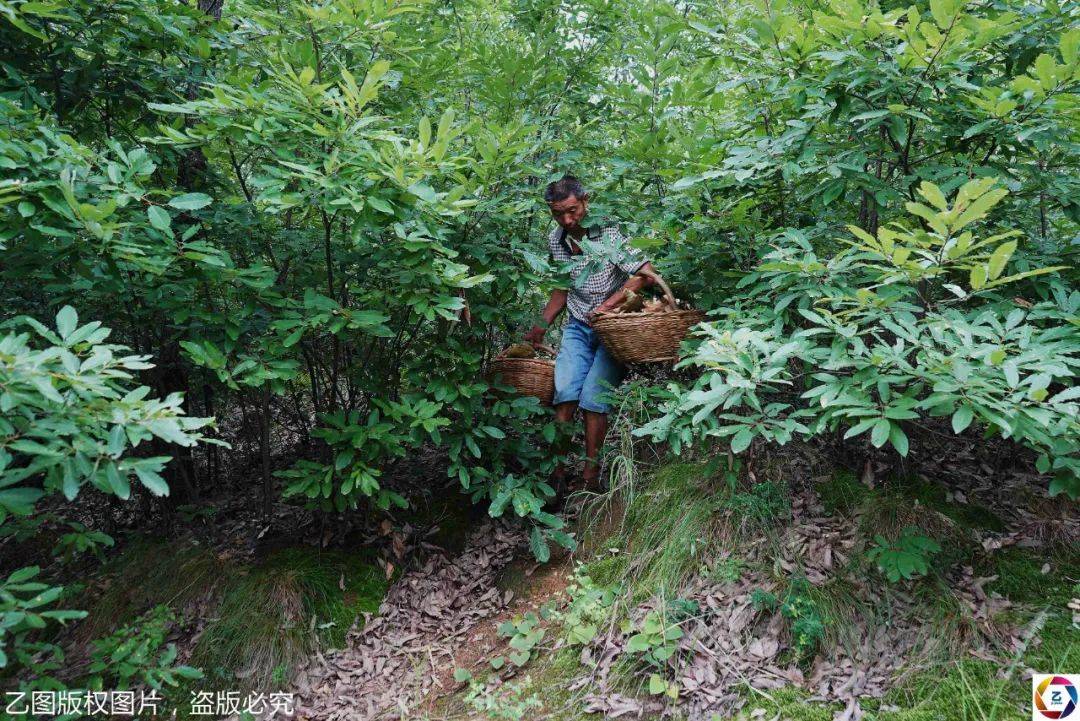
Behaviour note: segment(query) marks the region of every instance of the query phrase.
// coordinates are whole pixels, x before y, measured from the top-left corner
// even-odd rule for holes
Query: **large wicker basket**
[[[554,394],[554,360],[541,358],[509,358],[504,356],[505,350],[492,360],[490,368],[491,375],[499,375],[504,383],[516,388],[520,394],[537,397],[543,405],[551,405]],[[554,356],[556,351],[548,346],[540,346],[540,349]]]
[[[677,360],[680,343],[687,335],[690,328],[705,319],[705,312],[698,310],[677,308],[675,299],[670,289],[660,276],[648,273],[660,287],[669,310],[662,312],[597,313],[592,320],[592,326],[609,352],[621,363],[648,363],[671,362]]]

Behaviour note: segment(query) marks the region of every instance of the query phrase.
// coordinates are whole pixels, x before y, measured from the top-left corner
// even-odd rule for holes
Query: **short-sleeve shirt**
[[[586,236],[577,241],[582,253],[572,254],[571,238],[557,225],[548,237],[549,257],[559,272],[569,280],[567,306],[569,315],[586,323],[588,315],[615,292],[647,262],[640,250],[632,247],[616,226],[610,225],[594,225],[586,229]]]

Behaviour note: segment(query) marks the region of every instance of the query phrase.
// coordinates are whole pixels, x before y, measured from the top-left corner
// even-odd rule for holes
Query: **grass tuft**
[[[236,573],[225,585],[216,619],[209,623],[194,649],[192,663],[203,668],[212,679],[231,681],[234,674],[245,689],[264,690],[281,686],[299,661],[310,655],[318,645],[340,646],[354,620],[364,611],[376,612],[388,586],[384,575],[367,554],[314,549],[305,546],[286,548],[276,551],[246,573]]]
[[[605,542],[600,553],[608,553],[607,548],[618,548],[619,553],[589,565],[588,574],[602,584],[620,583],[632,598],[642,599],[659,592],[673,596],[710,550],[716,538],[718,521],[718,498],[724,498],[709,480],[709,464],[673,463],[661,467],[649,478],[640,480],[635,494],[626,504],[623,518],[614,535]]]
[[[850,515],[865,499],[872,491],[856,477],[854,473],[846,469],[838,469],[830,476],[816,484],[816,490],[824,508],[831,515]]]
[[[132,623],[148,610],[158,605],[168,605],[177,610],[211,592],[224,576],[226,565],[210,550],[200,545],[188,544],[177,546],[174,542],[145,536],[135,536],[102,567],[103,587],[87,607],[88,616],[73,629],[73,639],[79,646],[108,635],[125,625]]]

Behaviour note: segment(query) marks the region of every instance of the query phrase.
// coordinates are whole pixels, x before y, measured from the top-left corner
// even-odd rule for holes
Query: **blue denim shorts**
[[[599,337],[589,325],[571,316],[563,330],[560,349],[556,358],[554,379],[555,389],[553,405],[576,400],[582,410],[606,414],[610,408],[606,395],[623,380],[627,369],[612,357],[601,343]]]

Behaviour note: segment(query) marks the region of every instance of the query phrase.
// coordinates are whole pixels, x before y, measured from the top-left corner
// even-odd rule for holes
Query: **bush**
[[[791,245],[772,252],[742,283],[744,290],[732,306],[719,311],[720,320],[700,325],[701,345],[680,366],[700,368],[702,377],[665,406],[665,414],[635,431],[661,441],[690,431],[696,437],[729,437],[732,452],[743,452],[756,440],[785,444],[795,435],[808,436],[842,430],[846,439],[866,434],[875,448],[888,444],[901,456],[909,455],[909,431],[932,418],[949,418],[957,435],[973,425],[1034,450],[1039,472],[1054,472],[1049,493],[1080,496],[1080,428],[1075,380],[1080,350],[1080,331],[1069,320],[1080,298],[1068,295],[1058,284],[1039,286],[1049,297],[1044,302],[1015,304],[995,290],[1060,268],[1032,268],[1005,275],[1017,247],[1014,230],[978,238],[972,228],[1007,194],[990,179],[970,180],[957,191],[951,205],[939,187],[925,181],[918,191],[928,204],[908,203],[908,208],[924,225],[897,222],[881,227],[875,237],[853,226],[849,249],[823,264],[809,244],[790,232]],[[802,291],[811,282],[819,287],[815,294]]]

